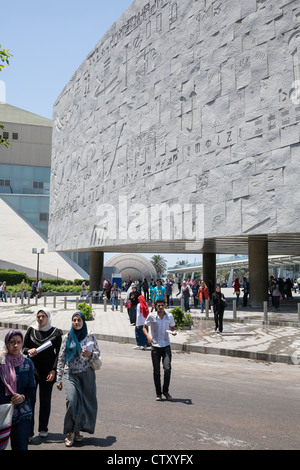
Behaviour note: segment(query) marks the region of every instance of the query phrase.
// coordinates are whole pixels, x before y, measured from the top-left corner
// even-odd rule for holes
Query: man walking
[[[172,314],[164,310],[165,306],[165,299],[158,299],[155,303],[156,311],[149,314],[143,327],[144,333],[148,340],[148,344],[151,345],[151,353],[153,368],[153,375],[156,392],[156,400],[161,401],[163,393],[167,400],[173,400],[169,392],[170,379],[171,375],[171,353],[169,333],[170,332],[176,336],[175,327],[175,322]],[[160,365],[161,360],[163,365],[164,375],[164,379],[163,388],[161,388]],[[151,326],[151,333],[152,337],[150,337],[147,330],[147,326]]]

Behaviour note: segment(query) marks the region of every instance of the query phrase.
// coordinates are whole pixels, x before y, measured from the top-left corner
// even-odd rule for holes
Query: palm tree
[[[164,275],[165,272],[167,267],[167,263],[165,259],[160,255],[153,255],[151,259],[150,260],[156,271],[158,278],[159,278]]]

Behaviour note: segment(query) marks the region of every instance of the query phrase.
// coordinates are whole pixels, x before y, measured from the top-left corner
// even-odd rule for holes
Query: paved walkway
[[[194,319],[194,327],[189,331],[180,331],[177,336],[171,336],[171,344],[173,349],[189,352],[224,355],[274,362],[281,362],[294,365],[300,365],[300,327],[297,306],[300,296],[297,294],[292,301],[282,303],[280,312],[274,312],[269,306],[268,323],[264,323],[264,312],[256,309],[246,308],[237,310],[237,321],[233,321],[232,303],[227,294],[228,307],[225,312],[223,333],[219,334],[214,331],[213,313],[209,312],[209,319],[205,318],[205,313],[201,314],[200,310],[192,308],[190,312]],[[111,304],[107,305],[106,311],[103,303],[100,304],[93,304],[94,320],[88,322],[88,328],[96,334],[99,340],[131,343],[135,346],[135,327],[130,325],[126,307],[122,311],[111,311]],[[31,300],[31,304],[22,306],[19,298],[15,304],[15,299],[8,299],[7,303],[0,302],[0,327],[26,329],[30,326],[36,326],[36,312],[45,305],[43,296],[35,306],[35,300]],[[76,310],[76,297],[67,297],[66,309],[63,295],[56,298],[55,309],[53,305],[53,297],[46,297],[47,306],[50,310],[52,315],[52,325],[59,327],[65,332],[69,331],[71,324],[71,316]],[[143,350],[136,353],[143,354]]]

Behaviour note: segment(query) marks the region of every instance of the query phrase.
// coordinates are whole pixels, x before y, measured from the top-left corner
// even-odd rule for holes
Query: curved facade
[[[143,256],[136,254],[120,254],[111,258],[105,265],[107,267],[116,267],[121,275],[122,274],[122,281],[137,280],[142,280],[145,278],[149,281],[152,279],[156,280],[157,275],[155,270],[151,262]]]
[[[296,211],[299,203],[300,101],[300,7],[297,1],[284,0],[210,1],[136,0],[100,40],[70,80],[54,105],[54,117],[49,241],[52,250],[73,251],[149,252],[244,253],[266,259],[268,253],[299,254],[300,224]]]

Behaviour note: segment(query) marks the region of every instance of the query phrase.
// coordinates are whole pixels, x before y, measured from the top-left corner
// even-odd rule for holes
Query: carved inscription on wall
[[[243,198],[255,206],[260,199],[268,200],[270,193],[288,183],[287,160],[276,166],[277,174],[265,174],[265,168],[272,170],[272,155],[280,149],[293,147],[299,143],[300,99],[300,11],[297,2],[280,2],[264,0],[246,2],[218,0],[136,0],[96,45],[66,86],[54,105],[54,122],[49,242],[56,249],[85,249],[93,223],[93,214],[100,203],[116,204],[121,194],[132,200],[153,204],[164,201],[188,202],[191,198],[201,203],[221,206],[222,217],[216,226],[208,221],[206,228],[208,237],[220,230],[220,236],[252,232],[246,215],[237,218],[235,223],[227,222],[233,202]],[[272,218],[272,231],[277,225]]]

